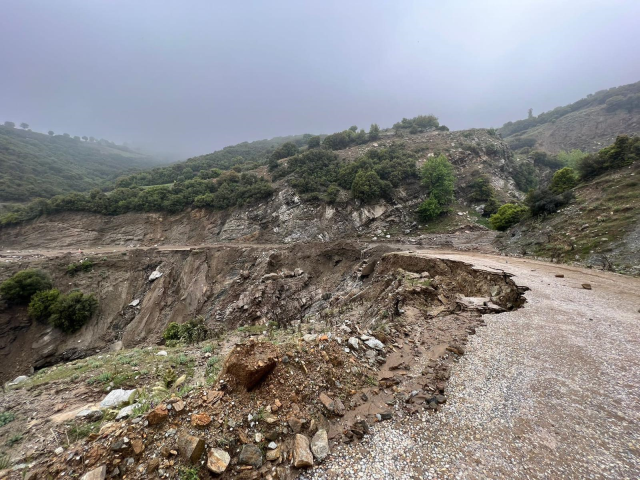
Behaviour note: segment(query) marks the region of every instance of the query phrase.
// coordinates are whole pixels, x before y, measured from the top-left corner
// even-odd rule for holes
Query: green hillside
[[[156,163],[152,158],[104,140],[91,142],[63,135],[48,135],[6,126],[0,125],[0,202],[22,202],[37,198],[48,198],[65,193],[86,191],[99,187],[125,173],[147,168]]]

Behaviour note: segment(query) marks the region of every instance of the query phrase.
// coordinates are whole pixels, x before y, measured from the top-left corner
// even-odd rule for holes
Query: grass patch
[[[11,412],[5,412],[0,412],[0,427],[4,426],[15,420],[15,414]]]
[[[20,442],[23,438],[24,437],[20,434],[14,434],[10,436],[6,442],[6,446],[11,447],[16,444]]]

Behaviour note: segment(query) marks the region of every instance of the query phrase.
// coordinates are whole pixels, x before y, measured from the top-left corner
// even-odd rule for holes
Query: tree
[[[271,160],[277,160],[290,157],[296,155],[298,152],[298,147],[294,143],[290,142],[286,142],[279,146],[271,155]]]
[[[422,202],[419,207],[417,211],[419,218],[423,221],[429,221],[438,217],[443,211],[442,207],[439,204],[436,199],[431,196]]]
[[[80,137],[78,136],[74,136],[73,139],[77,141],[80,141]]]
[[[20,125],[21,128],[25,130],[27,130],[29,128],[29,124],[28,124],[24,122],[23,121]]]
[[[371,125],[369,132],[369,140],[377,140],[380,136],[380,129],[378,125],[374,123],[374,124]]]
[[[552,178],[550,189],[553,193],[559,194],[564,192],[573,188],[577,185],[578,181],[576,173],[573,169],[569,167],[565,167],[555,172]]]
[[[48,134],[49,136],[53,136],[54,135],[54,131],[50,130],[49,129]]]
[[[355,133],[356,131],[357,133],[358,127],[355,125],[352,126],[348,128],[350,129],[347,129]]]
[[[73,333],[79,330],[93,315],[97,309],[98,303],[93,295],[86,295],[79,291],[75,291],[65,295],[60,296],[56,302],[50,307],[51,315],[49,320],[52,325],[66,333]]]
[[[70,134],[66,133],[63,133],[63,136],[69,138],[70,138]]]
[[[497,230],[502,231],[506,230],[519,222],[527,215],[528,211],[527,207],[520,205],[512,204],[508,203],[501,206],[495,214],[490,217],[489,221],[492,227]]]
[[[307,144],[309,149],[317,148],[321,145],[321,140],[320,136],[313,136],[308,139],[308,143]]]
[[[5,121],[4,124],[4,126],[9,128],[13,128],[15,127],[15,123],[10,121]]]
[[[51,308],[58,300],[60,296],[60,291],[56,289],[46,290],[40,291],[33,295],[28,306],[28,316],[32,319],[42,323],[47,323],[51,315]]]
[[[437,157],[431,158],[422,166],[420,174],[422,179],[422,184],[426,187],[429,192],[430,197],[434,198],[440,206],[446,206],[453,202],[454,198],[454,189],[455,179],[453,166],[443,154]]]
[[[95,143],[96,141],[97,140],[93,137],[91,136],[90,135],[89,140],[91,143]]]
[[[533,119],[533,115],[532,111],[533,112],[532,108],[529,108],[528,111],[528,119]]]
[[[88,137],[86,136],[82,136],[82,140],[86,141],[84,142],[88,141]]]
[[[379,199],[382,193],[382,182],[377,174],[372,170],[367,171],[361,170],[355,176],[352,186],[352,191],[354,198],[367,202]]]
[[[0,293],[5,300],[10,304],[28,304],[32,296],[40,291],[47,290],[52,288],[52,283],[49,277],[45,272],[35,269],[28,269],[16,273],[10,278],[4,281],[0,286]]]

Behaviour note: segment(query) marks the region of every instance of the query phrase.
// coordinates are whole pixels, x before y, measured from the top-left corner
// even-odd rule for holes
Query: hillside
[[[527,148],[553,153],[577,149],[587,152],[595,152],[612,143],[618,135],[627,134],[627,135],[640,134],[640,82],[597,92],[569,105],[559,107],[534,117],[513,122],[507,122],[499,131],[503,137],[514,149]]]
[[[108,182],[125,173],[149,167],[157,163],[154,159],[121,146],[105,141],[91,142],[62,135],[49,135],[0,125],[0,202],[23,202],[36,198],[50,198],[54,196],[71,192],[80,192],[103,186]]]

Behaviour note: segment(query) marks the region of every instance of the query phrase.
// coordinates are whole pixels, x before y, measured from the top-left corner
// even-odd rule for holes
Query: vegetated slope
[[[387,130],[377,139],[334,151],[325,148],[301,149],[302,154],[280,159],[270,175],[265,164],[244,172],[245,163],[236,163],[228,172],[204,167],[195,179],[178,181],[172,186],[118,188],[103,198],[105,210],[122,208],[124,200],[115,201],[114,196],[126,191],[135,195],[127,206],[129,213],[110,216],[71,212],[85,209],[94,213],[92,199],[80,199],[77,204],[51,211],[56,213],[38,212],[36,220],[16,222],[18,226],[5,226],[0,231],[0,244],[13,248],[45,248],[111,245],[200,244],[225,241],[287,242],[334,239],[366,235],[372,238],[397,238],[404,234],[420,242],[420,236],[431,232],[463,230],[486,229],[486,220],[480,215],[490,196],[498,203],[521,200],[528,188],[518,186],[515,179],[523,169],[531,176],[544,176],[544,168],[535,166],[527,160],[517,161],[508,147],[493,131],[482,129],[458,132],[425,129],[413,135]],[[449,213],[428,221],[420,221],[416,211],[430,193],[421,183],[418,172],[423,164],[442,153],[453,165],[455,176],[455,202],[448,207]],[[478,195],[475,183],[480,177],[486,180],[482,195]],[[373,183],[355,182],[356,178],[374,179]]]
[[[640,82],[597,92],[569,105],[559,107],[534,117],[513,122],[507,122],[499,131],[515,151],[525,146],[550,153],[578,149],[589,152],[595,152],[612,143],[619,134],[640,134]]]
[[[36,198],[47,198],[70,192],[87,191],[93,188],[103,186],[107,180],[114,180],[119,175],[137,169],[147,168],[156,163],[152,158],[106,141],[90,142],[62,135],[52,136],[0,125],[0,201],[24,202]]]
[[[531,255],[552,259],[559,262],[579,262],[598,267],[636,275],[640,274],[640,162],[636,162],[621,169],[610,171],[583,183],[574,189],[575,200],[554,214],[529,219],[517,225],[498,240],[500,247],[509,253]]]

